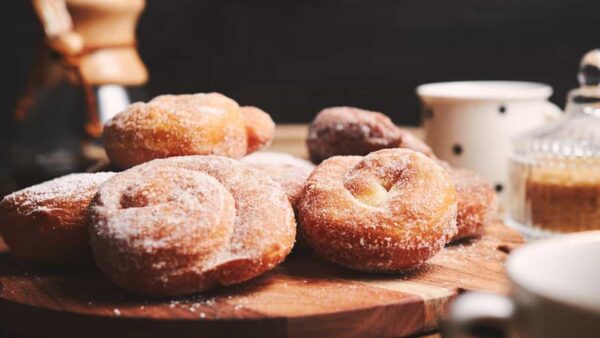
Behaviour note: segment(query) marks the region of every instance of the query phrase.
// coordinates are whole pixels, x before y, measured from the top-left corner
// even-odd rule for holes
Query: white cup
[[[544,84],[528,82],[504,81],[466,81],[425,84],[418,87],[417,91],[422,103],[422,110],[426,141],[438,157],[454,166],[473,170],[492,183],[499,195],[502,206],[508,179],[508,160],[511,149],[510,140],[514,135],[541,125],[545,122],[559,115],[560,109],[548,100],[552,93],[552,88]]]
[[[453,338],[472,336],[473,331],[498,331],[508,337],[533,338],[600,337],[600,231],[573,234],[530,243],[511,254],[506,265],[507,273],[511,283],[511,297],[481,293],[466,293],[451,304],[449,318],[443,325],[444,337]]]

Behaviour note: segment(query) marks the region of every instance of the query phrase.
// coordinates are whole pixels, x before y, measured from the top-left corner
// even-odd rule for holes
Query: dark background
[[[578,62],[583,53],[600,45],[600,0],[437,0],[259,1],[237,0],[149,0],[138,30],[140,52],[151,73],[150,94],[220,91],[244,104],[256,105],[271,113],[277,122],[307,122],[323,107],[335,105],[353,105],[387,113],[398,123],[418,125],[418,102],[413,90],[418,84],[435,81],[489,79],[525,80],[549,83],[555,88],[554,101],[562,106],[566,89],[576,86],[575,74]],[[23,91],[36,46],[41,39],[40,29],[27,0],[13,0],[3,3],[4,47],[6,59],[3,63],[0,125],[6,127],[16,97]]]

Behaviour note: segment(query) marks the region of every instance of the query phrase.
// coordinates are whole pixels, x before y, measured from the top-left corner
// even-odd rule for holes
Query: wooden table
[[[195,296],[172,299],[155,299],[133,295],[114,286],[100,272],[92,268],[74,271],[39,270],[20,264],[0,247],[0,329],[9,332],[16,332],[26,337],[61,333],[60,337],[101,337],[108,336],[131,337],[163,337],[175,332],[181,337],[248,337],[250,333],[276,337],[352,337],[406,335],[426,332],[435,329],[449,302],[462,292],[473,290],[505,293],[507,284],[503,264],[508,252],[522,243],[522,237],[497,221],[488,226],[482,238],[448,246],[419,269],[398,275],[367,274],[349,270],[324,261],[307,249],[294,252],[283,263],[272,270],[250,281],[234,286],[219,288]]]

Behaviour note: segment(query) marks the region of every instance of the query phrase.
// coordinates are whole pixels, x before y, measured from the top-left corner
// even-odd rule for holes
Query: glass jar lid
[[[545,125],[518,136],[513,141],[513,160],[530,164],[542,164],[566,166],[577,165],[600,165],[600,49],[590,51],[584,56],[580,65],[578,76],[580,87],[571,91],[568,96],[566,112],[563,116]]]

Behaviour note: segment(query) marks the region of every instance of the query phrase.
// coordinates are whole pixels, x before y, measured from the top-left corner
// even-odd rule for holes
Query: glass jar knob
[[[585,54],[581,61],[578,73],[578,79],[581,86],[600,86],[600,49],[595,49]]]

